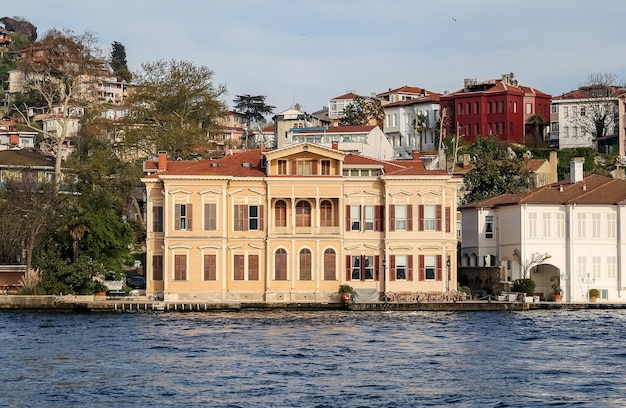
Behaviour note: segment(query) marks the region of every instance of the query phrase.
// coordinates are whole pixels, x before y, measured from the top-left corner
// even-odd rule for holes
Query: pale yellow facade
[[[456,289],[456,193],[461,180],[441,171],[425,171],[420,161],[382,162],[309,143],[303,143],[272,151],[250,151],[209,162],[194,163],[159,161],[159,165],[146,166],[148,175],[144,180],[147,196],[147,295],[168,300],[287,302],[329,302],[338,300],[338,285],[346,283],[358,291],[376,292],[380,300],[389,292],[447,291]]]

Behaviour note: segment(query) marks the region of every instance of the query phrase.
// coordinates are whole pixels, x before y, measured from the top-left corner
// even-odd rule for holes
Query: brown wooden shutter
[[[244,264],[245,259],[243,254],[235,254],[233,257],[233,279],[236,280],[244,280],[244,274],[245,262]]]
[[[418,231],[424,231],[424,205],[419,205],[418,208]]]
[[[324,254],[324,280],[336,280],[336,256],[334,252],[330,252],[327,250]]]
[[[442,231],[442,207],[439,205],[437,205],[436,208],[436,231]]]
[[[380,262],[380,256],[376,255],[374,258],[374,277],[375,281],[379,281],[380,279],[380,270],[379,266]]]
[[[175,207],[175,222],[174,229],[176,230],[180,230],[180,226],[181,222],[180,223],[181,211],[181,206],[180,204],[176,204]]]
[[[311,166],[312,171],[312,175],[317,175],[318,173],[318,162],[317,160],[313,160]]]
[[[186,230],[191,231],[192,229],[192,217],[193,213],[192,208],[192,204],[187,204],[186,210],[187,222],[186,226]]]
[[[360,259],[360,263],[361,281],[365,281],[366,276],[365,269],[366,269],[365,264],[365,255],[361,255]]]
[[[258,208],[259,214],[258,212],[259,222],[258,229],[259,231],[263,231],[264,229],[264,207],[263,205],[259,205]]]
[[[163,256],[161,255],[154,255],[152,258],[152,262],[153,280],[158,281],[162,281],[163,279]]]
[[[292,160],[291,163],[291,175],[296,175],[297,173],[297,162],[296,160]]]
[[[419,262],[418,267],[419,273],[418,280],[420,281],[424,281],[425,279],[425,270],[424,259],[424,255],[420,255],[418,256]]]
[[[389,231],[395,231],[395,205],[389,205]]]
[[[175,280],[186,280],[186,255],[175,255]]]
[[[216,254],[205,254],[204,257],[204,280],[211,281],[216,280]]]
[[[242,220],[241,219],[242,215],[241,210],[242,205],[234,205],[233,222],[233,230],[236,231],[241,231],[241,224]]]
[[[163,207],[161,206],[154,206],[153,209],[152,213],[153,221],[153,232],[163,232]]]
[[[346,231],[350,231],[351,229],[351,218],[350,209],[350,205],[346,205]]]
[[[380,205],[376,205],[378,206],[375,206],[375,231],[384,231],[384,206]]]
[[[436,279],[437,281],[441,281],[443,280],[442,275],[442,257],[441,255],[437,255],[436,260]]]
[[[409,281],[413,281],[413,255],[408,255],[407,258],[407,280]]]
[[[391,281],[395,281],[396,279],[396,262],[395,255],[390,255],[390,273],[389,280]]]
[[[346,274],[346,281],[350,281],[351,279],[351,257],[350,255],[346,255],[345,260],[346,258],[346,270],[345,268]]]
[[[450,233],[451,231],[451,208],[449,207],[445,207],[445,219],[446,225],[445,232]]]
[[[412,205],[408,205],[406,206],[407,220],[407,231],[412,231],[413,229],[413,216]]]
[[[250,254],[252,255],[248,255],[248,280],[253,281],[259,280],[259,255],[255,254]]]
[[[204,229],[213,231],[216,230],[216,204],[205,204],[204,207],[204,213],[205,218],[204,223]]]

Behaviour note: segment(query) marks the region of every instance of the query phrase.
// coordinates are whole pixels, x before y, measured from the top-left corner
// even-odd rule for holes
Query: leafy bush
[[[589,297],[599,297],[600,293],[600,291],[599,290],[594,288],[589,290]]]
[[[532,279],[517,279],[513,282],[512,289],[515,292],[527,293],[527,296],[533,296],[536,285]]]

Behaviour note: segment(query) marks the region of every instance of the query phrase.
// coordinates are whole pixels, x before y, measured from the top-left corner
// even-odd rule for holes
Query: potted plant
[[[560,285],[560,276],[559,274],[555,274],[549,279],[552,283],[551,287],[552,289],[552,299],[554,302],[558,302],[562,301],[562,289]]]
[[[341,302],[344,304],[348,304],[350,303],[351,295],[352,294],[354,290],[352,286],[345,284],[341,284],[343,285],[339,285],[339,291]]]
[[[595,303],[600,294],[600,291],[597,289],[593,288],[589,290],[589,301]]]
[[[516,279],[513,283],[512,288],[513,292],[522,293],[524,297],[529,296],[533,296],[536,285],[533,279]]]

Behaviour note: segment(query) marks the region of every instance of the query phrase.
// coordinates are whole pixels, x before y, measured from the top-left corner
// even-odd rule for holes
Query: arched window
[[[328,200],[323,200],[320,205],[320,226],[327,227],[334,226],[332,208],[332,203]]]
[[[300,251],[299,258],[299,274],[300,272],[299,279],[302,280],[312,280],[312,263],[311,250],[305,248]]]
[[[274,280],[287,280],[287,254],[286,249],[280,248],[275,251],[275,259],[274,266],[275,270],[274,276]]]
[[[286,227],[287,225],[287,206],[285,202],[286,201],[280,200],[275,203],[275,226],[278,227]]]
[[[333,248],[329,248],[324,251],[324,259],[323,272],[324,280],[337,280],[336,269],[336,253]]]
[[[309,202],[304,200],[300,200],[296,205],[296,227],[302,227],[311,226],[311,206]]]

